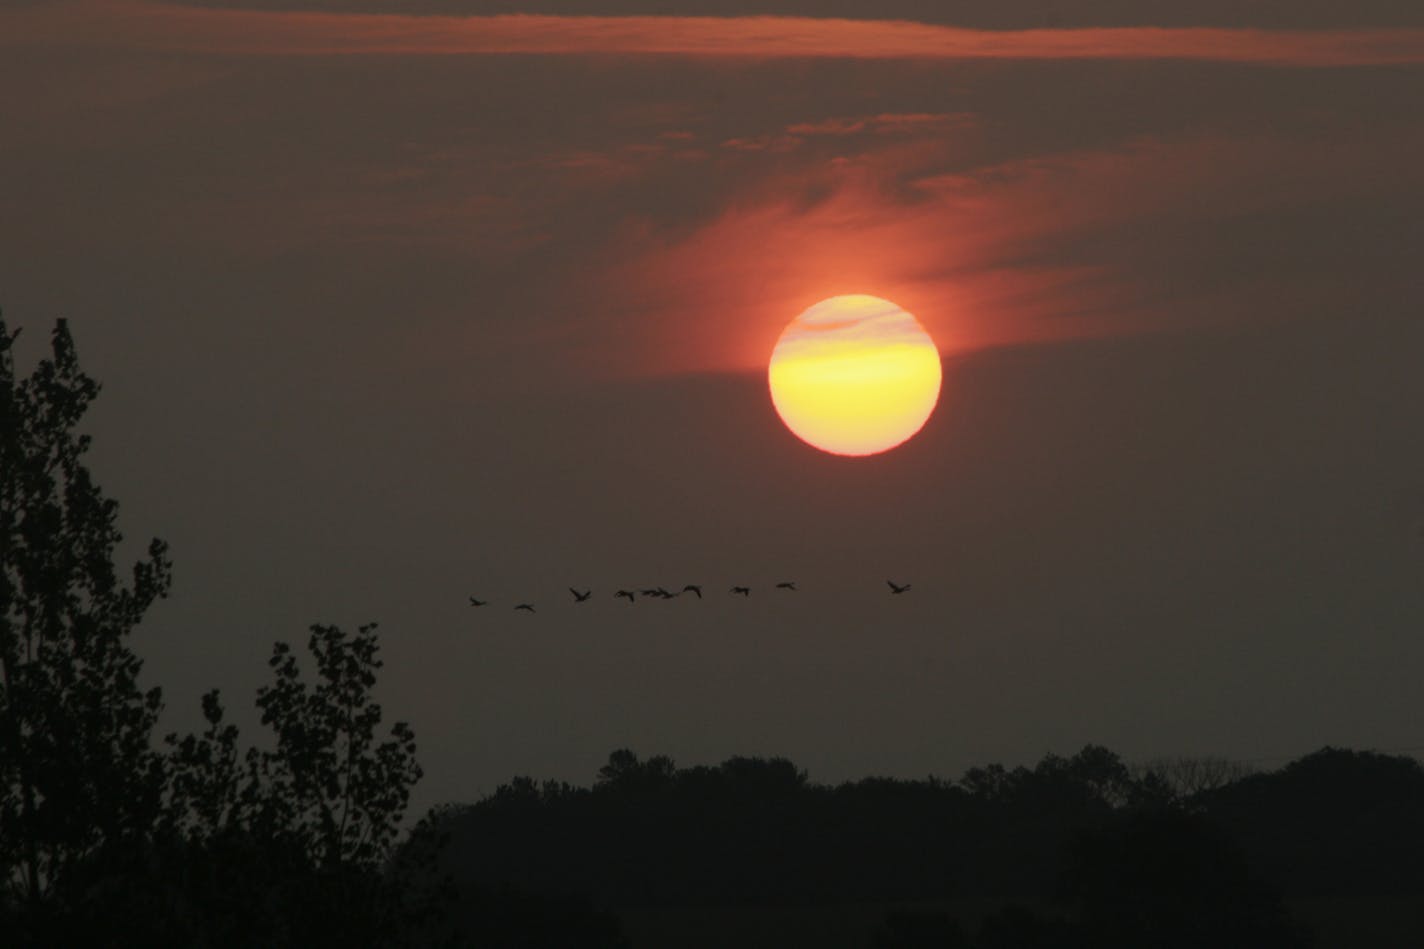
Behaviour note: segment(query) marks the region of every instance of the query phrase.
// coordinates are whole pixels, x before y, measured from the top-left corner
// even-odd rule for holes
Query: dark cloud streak
[[[870,5],[858,0],[411,0],[400,5],[402,13],[459,15],[542,14],[548,15],[743,16],[765,15],[907,20],[991,29],[1020,29],[1041,27],[1156,26],[1204,26],[1302,29],[1413,26],[1424,26],[1424,12],[1411,0],[1364,0],[1346,5],[1330,0],[1196,0],[1190,4],[1169,0],[1062,0],[1053,3],[994,0],[882,0]],[[393,12],[392,0],[190,0],[186,5],[202,7],[378,13]]]
[[[1424,30],[1396,29],[1314,31],[1138,26],[989,31],[910,21],[833,19],[808,17],[574,16],[519,15],[463,16],[289,12],[197,8],[135,0],[74,0],[7,14],[6,45],[109,47],[222,55],[660,55],[705,57],[993,60],[1176,59],[1300,67],[1418,64],[1424,61]]]

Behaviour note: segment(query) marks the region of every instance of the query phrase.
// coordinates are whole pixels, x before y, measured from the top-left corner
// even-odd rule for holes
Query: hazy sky
[[[221,685],[250,738],[270,644],[320,622],[383,624],[386,711],[414,723],[427,773],[417,802],[469,798],[518,772],[586,782],[613,747],[702,764],[734,754],[787,754],[819,779],[940,773],[1104,743],[1133,759],[1165,754],[1296,755],[1328,743],[1385,749],[1424,746],[1424,122],[1424,7],[1414,2],[808,2],[290,3],[185,6],[130,0],[12,3],[0,13],[0,303],[33,360],[55,316],[71,319],[85,366],[106,384],[92,417],[93,464],[135,545],[155,533],[173,544],[176,589],[136,637],[176,728],[194,724],[199,692]],[[888,455],[852,461],[806,448],[775,418],[764,366],[781,328],[806,306],[836,293],[874,293],[916,313],[944,355],[944,396],[922,434]],[[614,589],[702,582],[709,599],[626,604]],[[567,586],[592,586],[595,599],[575,607]],[[886,578],[915,584],[892,599]]]

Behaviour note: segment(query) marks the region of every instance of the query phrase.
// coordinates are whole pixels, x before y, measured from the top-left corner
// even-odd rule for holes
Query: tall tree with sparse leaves
[[[151,605],[169,591],[170,567],[164,543],[154,540],[125,583],[113,564],[121,535],[116,525],[117,504],[103,495],[84,463],[91,439],[75,432],[100,386],[82,371],[66,321],[57,321],[50,352],[26,379],[16,376],[14,349],[16,337],[0,319],[0,881],[5,885],[0,901],[22,910],[44,906],[72,868],[147,834],[162,805],[164,761],[151,745],[151,733],[162,704],[159,690],[140,688],[141,661],[129,648],[127,637]]]

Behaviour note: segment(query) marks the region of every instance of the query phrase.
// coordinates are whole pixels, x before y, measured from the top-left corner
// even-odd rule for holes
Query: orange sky
[[[491,75],[464,95],[483,98],[514,69],[541,76],[537,58],[487,56],[507,52],[553,54],[603,81],[619,69],[657,71],[660,61],[718,76],[724,57],[754,57],[738,69],[887,69],[887,92],[828,89],[821,102],[795,82],[801,100],[730,109],[657,92],[581,101],[577,89],[537,86],[523,101],[515,83],[495,117],[543,132],[526,140],[454,118],[465,108],[454,97],[405,142],[370,153],[335,148],[319,166],[273,137],[248,159],[259,189],[202,188],[183,200],[158,190],[143,205],[143,232],[191,244],[222,243],[247,256],[341,246],[360,254],[473,257],[489,268],[541,268],[545,275],[518,292],[518,308],[564,312],[575,297],[585,317],[555,328],[542,317],[511,331],[585,370],[617,375],[758,369],[790,316],[830,294],[869,292],[892,298],[920,316],[947,355],[1007,344],[1230,324],[1255,293],[1310,295],[1308,272],[1287,286],[1233,289],[1229,299],[1175,311],[1158,299],[1166,257],[1141,258],[1169,236],[1201,228],[1214,217],[1249,215],[1388,191],[1421,152],[1415,123],[1385,122],[1319,146],[1307,107],[1231,102],[1237,88],[1222,84],[1200,100],[1220,99],[1232,129],[1170,118],[1176,100],[1200,110],[1190,91],[1113,107],[1132,90],[1104,83],[1047,111],[1010,116],[963,84],[966,69],[1140,69],[1133,85],[1179,68],[1254,68],[1352,84],[1353,67],[1424,62],[1424,31],[1405,29],[1311,31],[1140,27],[990,31],[906,22],[769,17],[401,16],[209,9],[121,0],[80,0],[0,13],[0,41],[29,56],[68,53],[104,72],[91,80],[46,83],[39,98],[13,83],[11,137],[91,137],[80,117],[114,96],[135,115],[241,72],[243,55],[274,54],[317,77],[348,60],[335,53],[394,54],[400,71],[468,60]],[[1127,239],[1115,253],[1092,252],[1108,235],[1134,233],[1150,220],[1158,240]],[[1116,122],[1122,127],[1095,141],[1059,120],[1076,109],[1083,127]],[[220,109],[204,120],[222,138],[240,119]],[[1040,86],[1009,99],[1019,110],[1054,92]],[[137,146],[148,118],[113,133]],[[1273,129],[1250,111],[1265,108],[1287,123]],[[905,71],[945,70],[941,87]],[[271,107],[253,103],[244,121],[262,123]],[[322,120],[338,138],[350,137],[334,113]],[[155,70],[154,51],[185,53]],[[193,180],[180,161],[174,181]],[[209,226],[193,229],[193,206]]]
[[[1303,752],[1322,743],[1408,745],[1421,714],[1419,545],[1424,271],[1424,77],[1419,4],[1076,0],[1052,29],[1041,2],[876,0],[858,21],[814,19],[814,0],[726,0],[748,16],[613,16],[621,12],[708,13],[722,0],[538,0],[541,18],[279,13],[281,6],[497,10],[502,0],[243,0],[271,8],[0,1],[0,306],[30,359],[56,315],[71,318],[85,366],[105,384],[94,417],[96,475],[121,501],[125,535],[172,541],[179,585],[143,633],[146,664],[179,717],[211,686],[250,696],[268,642],[320,621],[384,623],[390,707],[416,723],[427,767],[426,801],[463,799],[516,773],[584,780],[619,745],[697,763],[731,754],[788,753],[822,779],[876,772],[914,774],[1101,742],[1134,754]],[[767,359],[787,322],[825,296],[883,296],[917,315],[944,354],[941,407],[905,446],[856,464],[805,447],[777,419],[767,392]],[[607,595],[622,584],[730,584],[798,579],[796,597],[630,608]],[[537,627],[474,626],[465,595],[538,599]],[[594,603],[561,611],[570,584],[599,591]],[[915,583],[888,613],[887,575]],[[888,23],[885,10],[944,21]]]
[[[1073,252],[1106,234],[1135,231],[1150,221],[1160,243],[1175,231],[1190,232],[1222,217],[1271,215],[1329,194],[1379,198],[1424,149],[1424,134],[1403,132],[1398,155],[1371,154],[1370,146],[1346,144],[1308,154],[1305,143],[1260,136],[1148,136],[1112,147],[1004,162],[946,174],[960,151],[972,154],[982,133],[962,118],[948,134],[929,126],[917,136],[888,141],[869,133],[841,146],[842,154],[821,165],[796,162],[794,174],[773,177],[755,194],[719,214],[696,232],[671,241],[632,230],[623,238],[619,262],[593,279],[601,295],[642,296],[650,309],[679,310],[684,320],[653,325],[646,362],[703,370],[760,367],[788,316],[831,294],[875,291],[919,315],[947,356],[999,345],[1233,325],[1243,320],[1265,320],[1289,298],[1317,293],[1311,274],[1297,275],[1290,286],[1237,287],[1234,299],[1178,310],[1161,305],[1156,284],[1170,259],[1154,260],[1150,245],[1133,265]],[[1258,291],[1272,295],[1275,303],[1255,308]],[[799,196],[809,189],[820,197],[808,207]],[[1351,173],[1364,164],[1377,168],[1373,174]]]
[[[1303,67],[1380,65],[1424,62],[1424,29],[1297,31],[1246,29],[1133,27],[986,31],[912,22],[770,16],[736,17],[655,16],[422,16],[203,9],[134,0],[75,0],[3,14],[0,45],[76,45],[233,54],[649,54],[694,56],[1064,60],[1083,59],[1177,59]]]

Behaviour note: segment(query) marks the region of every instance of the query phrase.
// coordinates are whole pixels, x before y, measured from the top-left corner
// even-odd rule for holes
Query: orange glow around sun
[[[942,380],[940,357],[935,343],[914,316],[892,302],[865,294],[831,297],[807,309],[786,326],[774,348],[768,372],[772,402],[790,431],[813,447],[838,455],[861,456],[883,452],[908,440],[922,428],[937,404]]]

